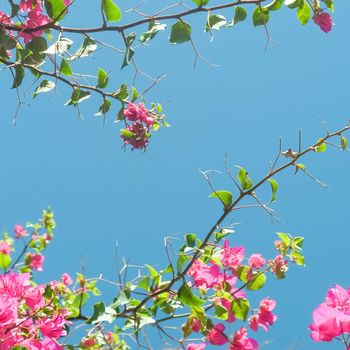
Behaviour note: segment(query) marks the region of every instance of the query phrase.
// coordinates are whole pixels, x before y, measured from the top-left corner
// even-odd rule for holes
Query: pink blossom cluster
[[[215,256],[216,258],[206,263],[199,259],[195,261],[187,273],[191,278],[190,286],[199,289],[201,296],[213,291],[214,295],[210,297],[214,305],[218,305],[227,311],[227,315],[226,322],[231,323],[238,321],[232,311],[232,306],[235,299],[246,300],[246,296],[243,290],[235,286],[238,280],[237,276],[242,268],[248,271],[247,276],[248,281],[256,273],[266,264],[266,260],[259,254],[252,254],[248,260],[248,265],[242,265],[245,258],[245,254],[244,247],[240,246],[236,247],[230,247],[229,242],[226,240]],[[188,324],[192,332],[202,332],[205,336],[205,342],[199,343],[192,343],[187,346],[187,350],[203,350],[208,344],[220,346],[227,344],[229,350],[254,350],[258,349],[258,343],[253,339],[248,337],[247,329],[243,327],[238,330],[230,338],[225,332],[225,325],[221,323],[213,324],[209,323],[204,327],[198,319],[190,316]],[[269,298],[261,300],[259,308],[249,319],[249,326],[253,331],[257,331],[260,325],[265,331],[277,321],[277,316],[272,312],[276,306],[276,302]],[[269,265],[277,259],[279,261],[278,257],[268,263]]]
[[[133,123],[125,129],[132,134],[122,135],[123,140],[125,145],[130,144],[136,149],[146,149],[149,142],[150,133],[149,132],[156,120],[147,108],[141,103],[135,104],[129,101],[128,107],[124,109],[123,114],[126,120],[127,120]]]
[[[308,327],[311,331],[311,337],[315,342],[323,341],[330,342],[335,338],[347,334],[347,336],[343,338],[347,340],[350,333],[350,289],[345,289],[339,285],[336,285],[329,289],[326,295],[325,302],[321,303],[313,312],[313,323]],[[350,344],[346,344],[346,349],[350,348]]]
[[[5,25],[14,26],[19,26],[22,30],[29,29],[33,29],[50,23],[50,19],[43,11],[42,0],[21,0],[18,5],[21,13],[21,17],[25,19],[21,24],[14,23],[8,14],[0,11],[0,23]],[[19,31],[18,33],[19,37],[23,38],[25,44],[29,43],[34,37],[39,37],[43,34],[43,30],[35,30],[30,32]],[[65,7],[70,4],[70,0],[64,0]],[[8,34],[13,35],[11,31],[8,31]]]
[[[66,335],[65,327],[68,321],[66,320],[67,314],[66,310],[52,305],[52,300],[46,300],[44,296],[45,287],[41,285],[32,286],[29,273],[24,273],[18,274],[14,272],[6,274],[0,275],[0,342],[2,350],[9,350],[17,346],[25,347],[29,350],[45,350],[43,349],[57,350],[64,349],[58,344],[58,339]]]

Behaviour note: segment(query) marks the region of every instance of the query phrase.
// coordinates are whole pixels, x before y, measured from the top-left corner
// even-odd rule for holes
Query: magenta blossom
[[[14,234],[16,239],[21,238],[27,236],[28,236],[28,232],[25,229],[25,228],[20,225],[19,226],[18,224],[14,226]]]
[[[31,253],[27,255],[28,264],[30,268],[38,271],[42,271],[43,270],[42,265],[45,259],[45,258],[43,255],[34,253]]]
[[[225,328],[225,326],[221,323],[219,323],[212,328],[207,335],[207,339],[211,345],[223,345],[227,343],[229,341],[227,336],[224,334]]]
[[[240,330],[236,331],[234,335],[230,345],[229,350],[257,350],[258,348],[258,344],[254,339],[250,338],[247,337],[247,331],[243,326]]]
[[[255,269],[259,269],[264,265],[266,261],[262,256],[261,254],[252,254],[248,261],[248,263],[251,267]]]
[[[321,13],[316,13],[313,18],[315,24],[318,25],[323,32],[327,33],[331,31],[333,23],[332,20],[331,16],[328,13],[324,12],[319,12]]]
[[[73,281],[69,274],[68,273],[64,273],[63,275],[62,273],[61,279],[63,284],[67,286],[72,284],[73,282]]]

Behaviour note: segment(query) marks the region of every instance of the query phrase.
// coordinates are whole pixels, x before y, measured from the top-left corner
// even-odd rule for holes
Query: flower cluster
[[[256,290],[262,288],[265,282],[265,272],[270,271],[276,273],[271,262],[278,260],[278,256],[267,264],[265,259],[259,254],[253,254],[247,260],[245,257],[245,250],[243,246],[231,247],[227,239],[221,247],[215,247],[210,256],[203,259],[197,259],[188,271],[188,275],[191,279],[190,286],[197,289],[202,298],[211,302],[214,307],[214,317],[225,321],[229,323],[233,323],[239,320],[246,321],[249,312],[252,312],[247,322],[253,331],[257,331],[260,325],[265,331],[277,321],[277,317],[273,312],[277,302],[269,298],[262,299],[257,310],[250,309],[250,304],[243,289]],[[205,337],[205,342],[188,344],[187,350],[203,350],[208,344],[220,346],[227,345],[229,350],[258,350],[258,343],[248,336],[248,330],[244,327],[240,327],[231,337],[225,333],[226,329],[223,323],[214,324],[210,319],[199,319],[191,315],[183,328],[186,335],[192,332],[201,332]],[[244,285],[238,286],[239,281]],[[246,259],[247,265],[243,264]]]
[[[156,122],[155,116],[145,107],[143,103],[135,104],[129,101],[128,107],[124,109],[123,114],[126,120],[127,120],[133,123],[125,128],[127,129],[122,129],[121,137],[123,138],[125,146],[126,145],[130,144],[133,148],[138,149],[146,149],[147,145],[148,145],[150,136],[151,136],[150,131],[151,128]]]
[[[350,287],[347,291],[339,285],[336,285],[329,289],[326,295],[325,302],[321,303],[313,312],[313,323],[308,327],[311,331],[311,337],[315,342],[323,341],[330,342],[335,338],[347,334],[347,336],[342,338],[345,339],[349,342],[348,336],[350,333]],[[347,350],[350,346],[350,343],[346,345]]]
[[[11,272],[7,274],[0,275],[0,339],[1,349],[5,350],[9,350],[17,346],[25,347],[30,350],[35,350],[46,349],[55,350],[64,349],[58,344],[58,339],[66,335],[65,327],[68,321],[66,319],[67,313],[65,309],[57,306],[53,301],[56,296],[52,294],[51,298],[45,298],[45,287],[41,285],[32,285],[31,280],[31,275],[28,273],[20,273]]]

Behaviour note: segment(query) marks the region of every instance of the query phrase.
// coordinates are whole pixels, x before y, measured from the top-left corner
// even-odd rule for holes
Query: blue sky
[[[47,251],[45,272],[39,277],[44,280],[58,278],[62,273],[80,271],[83,264],[87,275],[95,276],[102,272],[108,278],[116,277],[115,244],[119,243],[119,255],[138,265],[146,263],[161,267],[166,261],[162,238],[169,235],[181,238],[184,233],[193,232],[203,237],[222,212],[217,202],[207,198],[211,191],[198,170],[215,169],[223,171],[212,178],[218,188],[234,190],[224,170],[223,159],[227,150],[231,164],[239,164],[248,169],[252,178],[257,180],[265,174],[278,149],[278,137],[283,136],[284,148],[296,147],[298,128],[303,129],[303,143],[306,147],[324,134],[319,118],[325,120],[330,131],[342,127],[349,118],[349,60],[350,52],[348,40],[350,2],[336,4],[335,25],[331,33],[325,34],[311,23],[304,27],[299,24],[293,11],[285,9],[273,14],[269,26],[271,37],[277,44],[272,43],[264,50],[266,38],[263,28],[253,28],[249,20],[233,28],[216,32],[213,43],[202,29],[206,18],[198,16],[187,20],[193,24],[193,37],[201,54],[219,67],[213,68],[201,60],[193,70],[194,53],[189,44],[171,46],[167,41],[168,32],[160,33],[150,47],[140,48],[135,57],[140,68],[154,76],[164,73],[168,76],[148,94],[148,100],[162,103],[172,127],[155,134],[146,153],[123,151],[119,133],[120,125],[112,123],[116,110],[110,113],[104,129],[101,120],[94,116],[100,101],[95,97],[81,105],[84,120],[77,121],[76,110],[62,106],[68,97],[68,90],[61,85],[55,94],[39,96],[33,101],[27,92],[26,105],[21,108],[16,128],[11,125],[16,105],[16,92],[3,87],[0,92],[1,113],[0,128],[0,159],[2,170],[0,176],[1,230],[11,230],[14,224],[37,219],[42,209],[51,206],[57,216],[56,238]],[[274,222],[261,210],[251,209],[229,219],[226,223],[240,222],[230,244],[244,244],[249,253],[260,252],[268,257],[274,254],[273,245],[276,230],[305,236],[306,268],[292,267],[284,281],[272,280],[256,297],[268,296],[277,300],[279,320],[269,333],[259,334],[259,339],[272,341],[264,348],[274,350],[289,350],[300,340],[299,349],[342,349],[340,344],[315,344],[309,338],[307,327],[311,322],[311,312],[323,299],[326,291],[334,282],[349,287],[349,229],[348,218],[350,153],[331,148],[326,153],[307,156],[304,162],[312,173],[330,186],[324,190],[303,174],[294,175],[288,171],[277,178],[280,184],[278,199],[274,207],[285,223]],[[121,57],[104,48],[76,68],[79,72],[100,65],[113,71],[110,84],[117,86],[125,79],[131,81],[133,72],[130,68],[120,73]],[[98,24],[95,14],[98,4],[82,9],[78,0],[65,24]],[[9,73],[2,71],[3,86],[10,87]],[[159,2],[151,1],[144,8],[159,9]],[[231,11],[221,13],[230,18]],[[133,15],[125,15],[125,23]],[[25,88],[32,84],[28,78]]]

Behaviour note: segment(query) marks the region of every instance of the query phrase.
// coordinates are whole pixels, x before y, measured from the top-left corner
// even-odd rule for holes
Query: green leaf
[[[269,10],[265,8],[259,6],[257,7],[256,7],[253,13],[253,25],[256,26],[264,25],[268,22],[269,18]]]
[[[237,276],[242,282],[246,283],[248,281],[247,279],[247,275],[250,270],[251,270],[250,266],[242,265],[236,271]]]
[[[138,286],[136,287],[143,289],[147,291],[149,290],[150,277],[148,276],[146,276],[142,278],[138,284]]]
[[[64,17],[66,13],[66,6],[63,0],[45,0],[44,2],[46,11],[50,18],[56,21],[62,20]]]
[[[303,5],[303,1],[305,0],[285,0],[285,6],[287,6],[292,9],[299,7],[302,7]]]
[[[137,89],[133,86],[132,85],[131,90],[132,101],[135,101],[137,99],[139,95]]]
[[[108,112],[111,106],[111,101],[109,99],[105,98],[104,102],[100,105],[99,110],[95,115],[95,116],[99,116],[104,115]]]
[[[297,12],[297,17],[299,21],[302,25],[304,25],[310,20],[311,16],[311,10],[310,6],[307,1],[304,1],[302,7],[298,7]]]
[[[77,51],[68,58],[67,59],[67,60],[72,61],[78,59],[82,57],[91,56],[92,52],[93,52],[96,50],[97,46],[95,40],[89,37],[85,37],[83,43]]]
[[[294,237],[291,242],[291,247],[294,249],[298,250],[302,250],[303,243],[304,241],[304,237]]]
[[[303,255],[298,251],[293,249],[290,255],[290,259],[294,262],[299,266],[304,266],[305,264],[305,259]]]
[[[323,139],[319,139],[317,144],[316,145],[314,150],[316,150],[314,151],[318,153],[325,152],[327,148],[326,142],[325,144],[323,141]]]
[[[53,55],[59,54],[61,55],[67,53],[70,47],[72,46],[73,42],[73,41],[67,38],[62,37],[62,38],[53,44],[48,48],[45,50],[41,52],[43,53]]]
[[[135,136],[135,134],[129,130],[123,129],[121,129],[120,132],[121,132],[121,136],[124,138],[131,138]]]
[[[214,193],[210,194],[209,198],[217,198],[222,202],[226,209],[227,208],[232,204],[232,199],[233,197],[231,192],[223,190],[219,190],[221,191],[212,192]]]
[[[196,235],[194,233],[190,233],[185,235],[185,243],[187,247],[194,248],[196,245]]]
[[[223,238],[229,235],[230,234],[234,233],[235,231],[231,229],[221,229],[218,231],[214,232],[215,238],[215,243],[217,243]]]
[[[140,39],[139,39],[141,43],[144,43],[154,38],[159,31],[162,31],[166,29],[166,24],[162,24],[156,21],[151,21],[148,28],[148,31],[141,34]]]
[[[214,307],[214,317],[218,318],[216,319],[227,320],[228,318],[228,312],[226,308],[219,304],[215,304]]]
[[[341,135],[340,137],[341,139],[341,146],[342,150],[345,150],[347,147],[348,142],[346,137],[345,137]]]
[[[271,186],[272,193],[271,202],[274,202],[276,199],[276,193],[278,188],[278,184],[277,181],[271,178],[268,181],[270,182]]]
[[[224,26],[227,24],[225,16],[219,15],[213,14],[215,15],[210,15],[208,19],[206,24],[205,31],[207,32],[211,30],[219,30]]]
[[[127,86],[126,84],[122,84],[118,90],[114,92],[112,96],[120,101],[122,101],[128,98],[128,94],[129,95],[127,90]]]
[[[194,306],[200,306],[204,304],[204,301],[199,298],[195,295],[193,294],[189,286],[185,283],[179,288],[178,293],[178,297],[181,302],[186,305],[191,307]]]
[[[270,11],[275,11],[279,10],[282,6],[283,2],[283,0],[273,0],[272,2],[264,7],[265,8]]]
[[[246,319],[250,308],[250,304],[248,300],[244,298],[237,298],[232,301],[231,308],[233,315],[238,319],[245,321]]]
[[[204,6],[208,4],[209,2],[209,0],[192,0],[192,2],[194,2],[197,6],[201,7],[199,6]]]
[[[92,322],[97,320],[99,316],[103,314],[105,311],[105,306],[103,302],[97,302],[97,303],[93,305],[93,314],[90,319],[86,321],[86,323],[91,324]]]
[[[236,24],[245,20],[247,16],[247,12],[246,11],[243,7],[237,6],[235,9],[234,19],[233,20],[234,24]]]
[[[122,17],[120,8],[115,4],[113,0],[102,0],[102,9],[106,17],[107,21],[112,22],[116,22],[120,21]]]
[[[42,80],[40,84],[35,90],[35,91],[32,95],[33,99],[34,98],[40,93],[43,93],[48,92],[55,88],[55,83],[51,81],[47,80]]]
[[[290,247],[291,245],[291,238],[286,233],[278,232],[276,233],[280,239],[286,247]]]
[[[180,254],[178,258],[177,265],[177,269],[178,273],[181,273],[182,271],[182,269],[184,265],[188,260],[189,262],[190,257],[182,254]]]
[[[109,77],[105,70],[104,69],[99,67],[98,69],[98,73],[97,80],[98,80],[97,87],[100,88],[106,88],[108,84],[109,78]]]
[[[253,291],[261,289],[265,284],[266,280],[266,278],[265,274],[261,274],[259,272],[257,276],[256,274],[256,278],[253,274],[252,280],[247,284],[247,289]]]
[[[126,42],[126,50],[123,63],[121,69],[130,64],[130,62],[134,54],[134,50],[131,46],[131,45],[134,41],[137,33],[133,32],[127,36],[125,40]]]
[[[334,2],[331,0],[322,0],[330,10],[334,13]]]
[[[65,106],[71,105],[76,106],[81,102],[87,99],[91,96],[91,93],[87,91],[81,90],[79,88],[75,88],[72,94],[70,99],[65,103]]]
[[[72,74],[72,70],[70,66],[67,61],[63,58],[62,59],[60,67],[60,72],[66,76],[71,76]]]
[[[172,44],[179,44],[184,43],[191,40],[191,34],[192,30],[191,25],[182,20],[180,20],[173,25],[172,24],[170,37],[169,39]]]
[[[25,72],[22,66],[20,65],[16,65],[14,69],[15,69],[15,75],[13,83],[12,88],[16,88],[20,86],[22,82],[25,75]]]
[[[253,183],[251,179],[248,176],[248,172],[242,167],[238,166],[239,170],[237,177],[241,184],[243,190],[248,190],[252,187]]]
[[[11,256],[8,254],[4,254],[0,252],[0,268],[4,270],[8,268],[10,266],[11,262]]]

